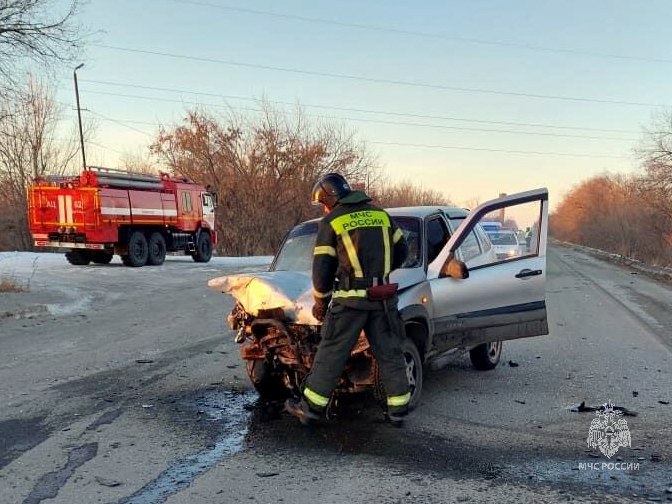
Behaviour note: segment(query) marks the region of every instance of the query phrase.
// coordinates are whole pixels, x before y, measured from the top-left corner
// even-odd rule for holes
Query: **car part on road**
[[[570,411],[582,413],[583,412],[589,412],[604,411],[606,407],[605,404],[593,406],[594,405],[586,405],[586,401],[582,401],[581,403],[575,406],[570,408]],[[621,406],[613,406],[613,410],[622,412],[626,416],[631,416],[635,417],[638,416],[638,413]]]

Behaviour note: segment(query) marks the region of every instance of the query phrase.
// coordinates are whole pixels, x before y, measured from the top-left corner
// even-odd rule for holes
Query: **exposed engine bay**
[[[210,287],[230,294],[238,301],[227,319],[228,324],[236,333],[234,339],[240,345],[240,354],[245,362],[249,378],[261,396],[267,399],[281,399],[291,394],[300,396],[302,383],[310,371],[320,339],[320,324],[312,315],[313,301],[310,278],[305,274],[293,272],[277,272],[273,274],[235,275],[210,280]],[[335,394],[358,392],[370,389],[378,383],[376,365],[367,339],[362,332],[336,388]]]

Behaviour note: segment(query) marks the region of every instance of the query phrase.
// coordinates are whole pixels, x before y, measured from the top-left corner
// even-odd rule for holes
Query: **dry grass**
[[[16,281],[15,279],[7,277],[2,277],[4,278],[0,278],[0,294],[5,293],[15,293],[24,292],[28,289]]]

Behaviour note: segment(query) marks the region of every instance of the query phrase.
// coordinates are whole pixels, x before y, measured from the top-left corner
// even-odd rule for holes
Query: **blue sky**
[[[633,151],[653,117],[672,104],[668,86],[672,79],[670,20],[672,5],[666,1],[629,2],[621,1],[516,1],[407,2],[342,0],[338,2],[183,0],[92,0],[85,5],[80,20],[96,33],[79,72],[81,102],[90,117],[115,119],[125,124],[101,120],[88,156],[93,163],[115,166],[121,154],[142,152],[157,129],[153,124],[177,122],[184,114],[184,101],[197,102],[216,112],[217,106],[254,107],[254,101],[135,88],[128,85],[162,88],[303,104],[308,116],[329,116],[352,128],[378,157],[392,179],[409,179],[445,193],[458,205],[541,186],[549,187],[553,204],[575,183],[604,171],[627,172],[639,169]],[[58,99],[71,105],[74,101],[70,72],[64,72],[58,88]],[[221,62],[180,59],[127,51],[119,48],[177,54]],[[312,105],[384,112],[388,114],[316,108]],[[376,82],[337,76],[369,78]],[[538,152],[529,154],[502,151]]]

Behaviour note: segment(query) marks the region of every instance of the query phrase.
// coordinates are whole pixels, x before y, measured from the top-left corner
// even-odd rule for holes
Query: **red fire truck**
[[[167,174],[147,175],[102,168],[89,167],[78,176],[47,177],[36,181],[28,192],[30,230],[36,247],[67,249],[66,258],[72,265],[86,265],[91,262],[105,264],[110,262],[114,254],[120,255],[125,265],[136,267],[163,264],[167,252],[184,252],[191,255],[196,262],[209,262],[217,237],[215,230],[215,195],[187,179],[171,177]]]

